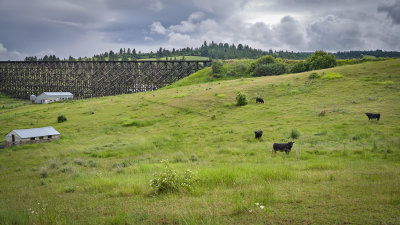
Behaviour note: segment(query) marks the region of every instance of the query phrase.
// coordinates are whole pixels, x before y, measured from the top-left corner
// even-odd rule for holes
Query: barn
[[[43,93],[36,97],[35,95],[31,95],[30,98],[31,101],[35,103],[43,104],[47,104],[53,102],[66,100],[71,99],[73,99],[73,94],[69,92],[43,92]]]
[[[50,126],[48,127],[25,129],[13,130],[6,135],[6,146],[10,146],[35,143],[49,142],[56,139],[59,139],[60,133],[52,127]]]

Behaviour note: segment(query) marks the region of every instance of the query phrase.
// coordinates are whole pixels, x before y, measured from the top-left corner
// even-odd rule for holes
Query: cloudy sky
[[[240,43],[265,50],[312,51],[321,49],[327,51],[358,50],[372,50],[379,49],[400,51],[400,0],[0,0],[0,60],[16,60],[33,55],[41,57],[46,54],[54,54],[62,58],[70,56],[89,56],[111,50],[117,51],[121,48],[129,48],[144,52],[155,51],[161,47],[168,49],[186,47],[198,47],[204,42]]]

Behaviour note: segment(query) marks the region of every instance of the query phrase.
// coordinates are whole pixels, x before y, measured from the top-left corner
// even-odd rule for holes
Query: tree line
[[[171,60],[176,60],[176,57],[189,56],[200,56],[207,57],[211,59],[256,59],[266,55],[272,56],[275,58],[298,60],[303,60],[311,56],[313,52],[275,51],[271,49],[267,51],[253,48],[247,45],[239,44],[217,43],[213,41],[210,44],[205,41],[201,46],[196,48],[190,47],[176,49],[174,48],[171,50],[160,47],[158,51],[154,52],[153,51],[147,52],[136,51],[136,48],[120,48],[120,50],[116,52],[112,50],[100,54],[96,54],[91,57],[83,57],[75,58],[71,56],[67,59],[61,59],[53,55],[48,56],[46,55],[42,58],[38,58],[34,56],[25,57],[25,61],[84,61],[88,60],[99,61],[130,61],[153,58],[155,59],[168,58]],[[360,59],[366,56],[383,57],[393,58],[394,57],[400,57],[400,52],[394,51],[373,50],[369,51],[341,51],[334,53],[329,53],[336,57],[336,59]]]

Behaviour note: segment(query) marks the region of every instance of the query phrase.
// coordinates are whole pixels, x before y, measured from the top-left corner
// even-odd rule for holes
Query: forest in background
[[[154,52],[153,51],[147,52],[136,51],[136,48],[122,48],[118,51],[111,50],[100,54],[96,54],[91,57],[83,57],[75,58],[71,56],[69,58],[61,59],[55,55],[46,55],[40,59],[36,56],[30,56],[25,58],[25,61],[80,61],[84,60],[103,61],[132,61],[146,59],[152,59],[156,60],[162,58],[168,60],[185,60],[184,56],[198,56],[207,57],[210,59],[256,59],[262,56],[269,55],[273,56],[275,58],[298,60],[304,60],[313,54],[313,52],[302,52],[284,51],[282,50],[278,51],[270,49],[267,51],[253,48],[247,45],[239,44],[217,43],[213,42],[209,43],[205,42],[198,48],[189,47],[169,50],[161,47],[158,51]],[[331,52],[337,59],[359,59],[367,56],[393,58],[400,57],[400,52],[394,51],[372,50],[365,50],[361,51],[340,51],[335,53]]]

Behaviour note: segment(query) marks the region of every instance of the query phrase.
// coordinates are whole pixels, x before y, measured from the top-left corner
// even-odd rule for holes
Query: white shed
[[[69,92],[44,92],[37,97],[33,95],[30,96],[30,100],[35,103],[47,104],[53,102],[66,100],[71,99],[73,99],[73,94]]]
[[[39,143],[53,141],[51,140],[59,139],[60,133],[52,127],[50,126],[48,127],[25,129],[13,130],[6,135],[6,146],[11,146],[23,144]]]

